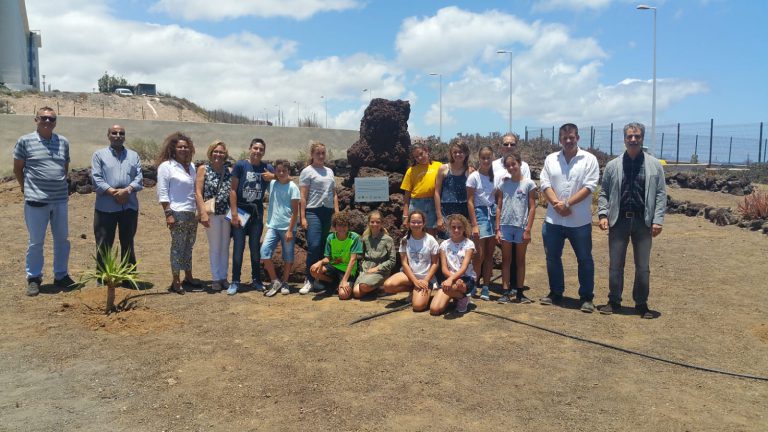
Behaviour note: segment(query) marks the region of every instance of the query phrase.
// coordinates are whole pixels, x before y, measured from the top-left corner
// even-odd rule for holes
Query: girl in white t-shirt
[[[461,314],[466,313],[469,300],[468,293],[472,291],[476,277],[472,263],[472,258],[475,247],[473,242],[466,237],[469,230],[469,222],[463,215],[453,214],[447,217],[447,227],[451,238],[442,243],[439,248],[441,266],[441,270],[445,278],[430,305],[430,314],[435,316],[443,313],[452,298],[456,303],[456,311]]]
[[[396,293],[408,291],[412,291],[412,307],[414,312],[425,311],[429,305],[432,283],[438,267],[438,244],[434,237],[426,232],[424,225],[426,219],[424,213],[420,210],[414,210],[409,215],[407,220],[409,231],[401,240],[399,249],[402,265],[401,271],[390,276],[383,284],[383,290],[388,293]]]
[[[477,284],[480,285],[480,278],[484,280],[479,297],[486,301],[490,300],[490,288],[493,266],[493,255],[496,242],[494,229],[496,214],[496,207],[494,191],[494,172],[492,168],[493,150],[490,146],[483,146],[478,153],[479,165],[478,170],[470,174],[466,183],[468,202],[469,215],[472,227],[472,239],[475,243],[476,248],[473,265],[478,274]]]
[[[523,294],[526,265],[525,261],[527,246],[531,239],[531,231],[536,209],[536,185],[532,180],[524,178],[521,173],[521,155],[516,152],[505,157],[503,162],[509,173],[496,181],[497,208],[496,225],[496,240],[502,244],[502,276],[504,293],[498,303],[531,303],[532,301]],[[510,281],[510,264],[513,246],[515,249],[517,281]],[[512,283],[516,285],[516,298],[512,300],[510,288]]]

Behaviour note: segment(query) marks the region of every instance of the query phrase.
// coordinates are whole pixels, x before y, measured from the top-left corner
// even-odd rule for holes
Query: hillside
[[[124,119],[201,122],[208,122],[205,112],[198,106],[186,100],[170,96],[121,96],[114,94],[75,92],[48,92],[44,93],[30,92],[6,92],[0,93],[0,113],[34,115],[37,108],[47,105],[57,110],[58,115],[63,117],[116,118]]]

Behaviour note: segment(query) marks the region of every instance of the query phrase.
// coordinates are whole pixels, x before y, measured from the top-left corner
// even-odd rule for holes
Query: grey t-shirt
[[[508,175],[497,183],[496,187],[503,195],[502,208],[496,210],[501,212],[500,225],[510,225],[523,228],[527,225],[527,219],[529,210],[528,201],[529,196],[537,187],[535,183],[529,179],[523,179],[519,182],[513,181]]]
[[[66,174],[65,165],[70,162],[70,144],[65,137],[55,134],[49,139],[44,139],[36,131],[18,138],[13,154],[14,159],[24,161],[24,198],[28,201],[34,201],[52,204],[57,203],[68,202],[68,185],[66,181]]]
[[[299,179],[299,186],[304,187],[308,187],[308,194],[306,208],[314,208],[325,207],[333,209],[334,205],[335,182],[333,170],[326,167],[317,168],[311,165],[306,167],[301,171]]]

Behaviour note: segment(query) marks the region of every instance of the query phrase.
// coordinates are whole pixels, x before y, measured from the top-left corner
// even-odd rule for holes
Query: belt
[[[633,218],[636,216],[640,216],[639,212],[627,211],[621,213],[622,217],[627,218]]]

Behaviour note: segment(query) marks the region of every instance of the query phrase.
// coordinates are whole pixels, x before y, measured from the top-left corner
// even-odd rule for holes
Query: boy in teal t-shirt
[[[349,230],[348,216],[346,212],[338,212],[333,215],[332,226],[335,232],[328,235],[323,259],[310,266],[310,270],[315,280],[313,289],[317,292],[323,292],[327,295],[331,295],[345,293],[344,298],[348,298],[357,272],[357,259],[363,252],[362,243],[358,234]]]
[[[279,291],[283,294],[289,294],[289,288],[288,281],[294,260],[294,245],[300,199],[300,192],[297,185],[290,180],[290,165],[288,161],[281,159],[276,161],[274,165],[276,180],[272,180],[269,185],[269,198],[267,224],[267,231],[260,249],[261,262],[272,281],[269,289],[264,294],[269,297],[273,296]],[[278,244],[281,244],[283,265],[282,280],[278,279],[272,259]]]

